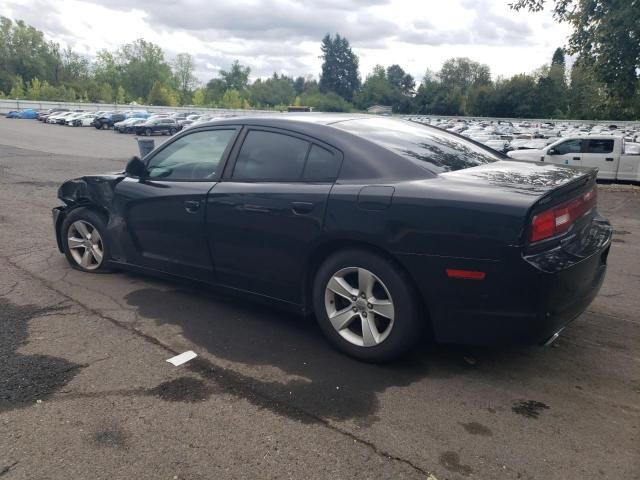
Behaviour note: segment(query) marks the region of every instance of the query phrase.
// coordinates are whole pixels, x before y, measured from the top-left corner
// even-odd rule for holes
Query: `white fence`
[[[71,110],[90,110],[101,111],[118,110],[122,111],[139,110],[154,112],[170,111],[174,112],[185,111],[190,112],[240,114],[244,115],[251,114],[273,114],[279,112],[268,110],[239,110],[215,108],[195,107],[172,107],[140,105],[120,104],[94,103],[70,102],[36,101],[24,100],[0,99],[0,114],[4,114],[10,111],[26,109],[44,110],[54,108],[67,108]]]
[[[280,113],[272,110],[230,109],[199,107],[173,107],[138,105],[120,104],[40,101],[0,99],[0,115],[13,110],[29,109],[44,110],[58,107],[73,110],[93,110],[97,111],[110,110],[119,110],[123,111],[136,110],[145,110],[150,112],[179,111],[244,115],[265,114],[275,114]],[[449,119],[453,120],[460,119],[486,121],[500,121],[518,123],[525,121],[535,125],[546,122],[560,122],[596,124],[614,124],[618,126],[629,126],[640,127],[640,121],[592,120],[585,120],[573,119],[569,120],[555,119],[535,119],[484,117],[471,117],[459,116],[406,114],[401,117],[412,119],[426,118],[435,119]]]

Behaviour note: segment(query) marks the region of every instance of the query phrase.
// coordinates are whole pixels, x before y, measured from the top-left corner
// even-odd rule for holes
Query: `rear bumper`
[[[476,261],[467,259],[437,258],[421,258],[415,255],[401,261],[414,276],[427,306],[435,340],[442,343],[476,345],[524,345],[543,344],[580,315],[596,297],[605,279],[612,230],[607,221],[599,220],[593,229],[594,244],[588,246],[589,254],[581,258],[560,248],[537,256],[525,257],[515,253],[503,261]],[[445,268],[457,268],[486,271],[486,279],[481,281],[446,278]],[[413,272],[421,272],[423,276],[428,264],[432,273],[424,282]]]

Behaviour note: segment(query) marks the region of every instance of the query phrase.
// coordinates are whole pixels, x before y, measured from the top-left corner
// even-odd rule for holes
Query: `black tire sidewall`
[[[421,337],[424,322],[421,316],[421,310],[409,278],[392,262],[381,256],[365,250],[347,250],[331,255],[317,271],[314,281],[312,295],[314,313],[321,329],[330,342],[340,350],[355,358],[369,362],[383,362],[392,360],[408,353]],[[332,326],[327,315],[324,304],[325,288],[331,276],[341,269],[347,267],[359,267],[367,269],[376,275],[385,284],[393,300],[395,312],[394,325],[388,337],[379,345],[372,347],[360,347],[352,344],[343,338]]]
[[[109,243],[106,232],[106,219],[104,215],[92,209],[84,207],[80,207],[73,210],[68,214],[62,223],[60,232],[64,253],[68,261],[72,267],[81,271],[91,273],[103,273],[112,271],[109,264],[110,252]],[[89,270],[83,267],[76,262],[71,253],[68,244],[68,233],[69,229],[74,222],[80,220],[85,220],[97,229],[102,239],[103,249],[103,262],[97,269]]]

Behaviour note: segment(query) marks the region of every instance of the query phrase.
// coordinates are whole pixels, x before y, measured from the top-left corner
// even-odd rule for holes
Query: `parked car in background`
[[[129,118],[122,121],[114,124],[114,131],[118,131],[120,133],[133,133],[135,130],[135,126],[145,123],[147,120],[144,118],[137,118]]]
[[[63,112],[59,112],[51,115],[47,118],[46,123],[51,124],[62,124],[66,121],[66,117],[67,117],[75,113],[76,112],[67,111]]]
[[[62,184],[57,195],[65,205],[52,209],[57,242],[72,267],[85,272],[99,272],[117,267],[184,277],[276,302],[303,313],[313,312],[325,336],[340,350],[365,361],[383,362],[404,354],[428,330],[438,342],[470,344],[539,344],[554,340],[562,329],[588,307],[604,281],[612,235],[611,225],[597,213],[596,169],[512,161],[491,150],[446,131],[393,118],[363,115],[308,114],[233,118],[206,123],[182,133],[146,155],[144,161],[134,156],[122,173],[80,177]]]
[[[145,135],[149,136],[157,134],[168,135],[173,135],[182,128],[171,118],[157,118],[149,120],[134,127],[136,135]]]
[[[73,120],[80,117],[81,116],[87,112],[75,112],[65,117],[64,122],[65,125],[69,126],[73,126]]]
[[[542,149],[518,150],[509,152],[508,156],[515,159],[539,162],[544,162],[576,166],[593,167],[598,169],[598,179],[609,180],[620,180],[640,182],[640,155],[627,152],[625,148],[625,142],[623,138],[609,135],[589,135],[563,138]]]
[[[70,110],[67,108],[61,107],[57,107],[55,108],[46,110],[42,112],[39,112],[37,119],[41,121],[46,121],[49,116],[55,114],[68,111]]]
[[[125,120],[126,116],[120,112],[108,112],[99,116],[94,119],[93,126],[97,129],[108,129],[113,128],[114,124],[121,121]]]
[[[72,119],[67,121],[67,124],[76,127],[85,127],[92,126],[93,122],[96,117],[96,113],[82,113],[76,117]]]

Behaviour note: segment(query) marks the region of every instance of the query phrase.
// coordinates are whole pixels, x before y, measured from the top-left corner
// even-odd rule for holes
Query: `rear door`
[[[543,161],[557,164],[572,165],[577,166],[581,165],[582,157],[583,139],[569,139],[555,145],[552,149],[548,149]]]
[[[585,140],[586,144],[582,156],[582,163],[584,166],[595,167],[599,168],[598,179],[604,179],[615,180],[619,165],[619,155],[614,153],[614,147],[615,139],[589,139]]]
[[[248,127],[237,143],[222,181],[215,186],[208,195],[206,214],[207,233],[218,279],[221,284],[300,304],[301,283],[307,257],[321,233],[328,196],[340,168],[342,156],[336,149],[315,140],[287,131],[268,128]]]

